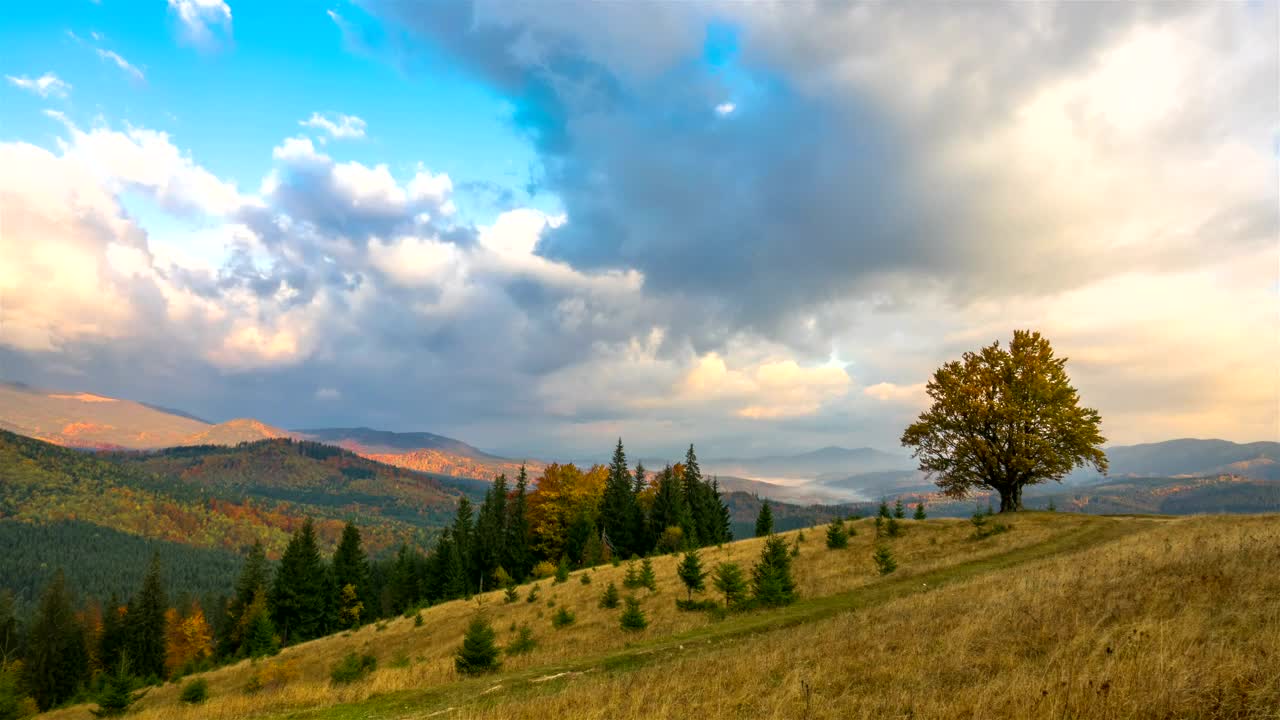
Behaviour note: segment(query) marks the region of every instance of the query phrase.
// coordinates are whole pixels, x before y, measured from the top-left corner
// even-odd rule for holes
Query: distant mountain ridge
[[[850,448],[827,446],[816,450],[790,455],[773,455],[750,458],[720,458],[703,460],[702,465],[705,472],[746,476],[760,479],[783,478],[812,480],[824,475],[838,474],[847,475],[877,471],[906,469],[912,467],[912,461],[904,455],[897,455],[868,447]]]

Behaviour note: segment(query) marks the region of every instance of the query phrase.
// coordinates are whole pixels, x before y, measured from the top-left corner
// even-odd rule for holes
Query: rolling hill
[[[183,447],[154,452],[122,451],[91,454],[0,430],[0,521],[47,525],[71,520],[150,539],[237,552],[259,539],[276,555],[305,517],[313,517],[323,542],[334,543],[347,519],[360,525],[368,546],[376,552],[408,541],[425,546],[433,532],[451,518],[462,491],[422,474],[377,463],[338,448],[287,439],[266,440],[232,447],[210,446]]]
[[[501,472],[512,478],[517,474],[522,463],[486,453],[464,442],[431,433],[419,432],[400,433],[362,428],[331,428],[298,430],[294,432],[299,437],[341,447],[375,461],[421,472],[490,481]],[[535,474],[541,470],[543,463],[530,461],[527,465],[528,472]]]
[[[7,430],[64,446],[107,449],[114,448],[151,448],[182,444],[189,437],[207,431],[211,425],[187,416],[175,414],[140,403],[81,392],[54,392],[39,390],[20,384],[0,383],[0,423]]]

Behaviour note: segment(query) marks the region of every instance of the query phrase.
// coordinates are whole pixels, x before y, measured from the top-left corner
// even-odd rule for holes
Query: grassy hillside
[[[596,601],[608,581],[622,584],[623,566],[576,572],[563,585],[541,580],[539,601],[527,603],[528,584],[514,604],[493,593],[422,610],[420,624],[407,618],[290,648],[274,659],[243,663],[206,674],[212,696],[202,707],[177,702],[178,685],[155,689],[141,702],[136,718],[290,718],[556,717],[599,718],[1097,717],[1274,718],[1280,699],[1280,576],[1271,571],[1280,560],[1280,518],[1270,516],[1177,519],[1031,513],[1012,520],[1012,531],[982,540],[971,539],[972,526],[960,520],[908,521],[906,536],[889,542],[901,568],[883,578],[873,570],[871,520],[858,521],[848,550],[827,550],[820,529],[807,530],[794,564],[802,600],[792,606],[715,618],[675,610],[674,600],[685,595],[675,575],[675,557],[656,558],[658,592],[638,591],[651,626],[636,636],[618,629],[619,610],[601,610]],[[486,613],[504,643],[519,623],[532,627],[539,646],[529,655],[509,657],[498,675],[460,680],[450,657],[475,612]],[[375,654],[379,667],[365,680],[343,686],[329,683],[328,672],[341,656],[352,650]],[[705,565],[733,559],[749,567],[762,543],[753,538],[702,552]],[[575,624],[554,630],[549,619],[562,606],[577,614]],[[50,715],[60,719],[89,718],[82,706]],[[245,692],[255,679],[264,689]]]

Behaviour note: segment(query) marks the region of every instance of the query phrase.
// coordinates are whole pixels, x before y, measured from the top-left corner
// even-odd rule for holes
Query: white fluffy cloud
[[[33,78],[25,75],[19,76],[5,75],[10,84],[38,95],[43,98],[54,97],[65,98],[72,88],[70,84],[60,79],[53,72],[47,72],[39,77]]]
[[[301,126],[314,128],[322,131],[330,137],[337,139],[359,139],[365,137],[366,129],[366,121],[356,116],[339,113],[329,113],[323,114],[315,112],[307,119],[299,122]]]

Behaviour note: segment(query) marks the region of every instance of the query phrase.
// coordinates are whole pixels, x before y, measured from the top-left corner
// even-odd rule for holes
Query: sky
[[[142,400],[217,420],[249,416],[286,428],[357,426],[442,433],[503,454],[549,458],[605,454],[619,435],[635,453],[671,453],[691,442],[705,455],[737,457],[837,445],[895,450],[903,427],[927,406],[924,384],[938,365],[1028,327],[1047,334],[1112,445],[1201,436],[1243,441],[1280,440],[1280,25],[1276,3],[632,3],[364,0],[357,3],[69,0],[8,7],[0,38],[0,379]]]

